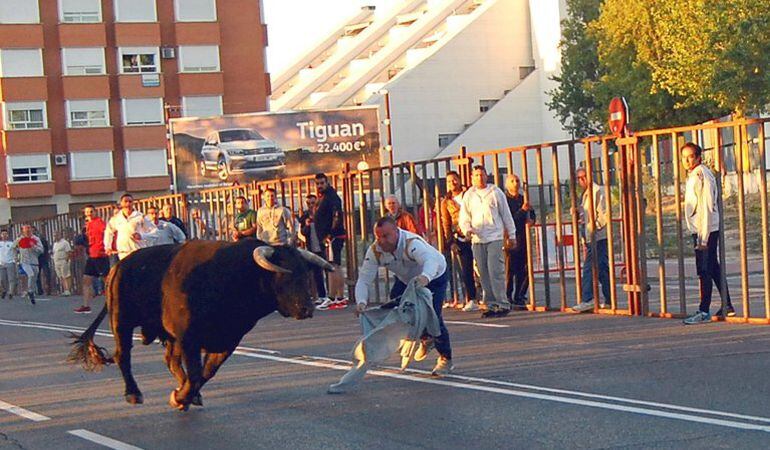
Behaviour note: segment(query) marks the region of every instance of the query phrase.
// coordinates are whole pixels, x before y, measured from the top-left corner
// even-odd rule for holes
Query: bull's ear
[[[273,254],[275,250],[273,247],[267,246],[258,246],[253,252],[253,258],[256,263],[261,267],[266,270],[273,272],[280,273],[291,273],[291,271],[277,265],[269,261],[269,259]]]

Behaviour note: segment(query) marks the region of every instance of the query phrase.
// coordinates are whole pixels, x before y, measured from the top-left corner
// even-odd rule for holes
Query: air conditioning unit
[[[173,47],[162,47],[161,50],[161,58],[164,59],[174,59],[175,57],[175,48]]]
[[[54,162],[56,166],[63,166],[67,165],[67,155],[65,154],[58,154],[54,155]]]

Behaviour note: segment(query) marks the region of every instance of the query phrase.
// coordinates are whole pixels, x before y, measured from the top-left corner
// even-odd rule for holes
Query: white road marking
[[[13,414],[33,421],[38,422],[50,420],[50,418],[46,416],[36,413],[12,404],[0,401],[0,410],[4,410]]]
[[[92,432],[84,429],[69,430],[68,433],[81,438],[115,450],[142,450],[141,448],[104,436]]]
[[[381,370],[371,370],[367,373],[372,375],[403,380],[499,394],[612,410],[651,416],[750,430],[770,432],[770,426],[695,415],[699,414],[755,422],[770,423],[770,418],[697,408],[611,396],[507,382],[497,380],[451,374],[441,378],[428,377],[429,371],[409,370],[405,374],[393,367],[393,371]],[[238,347],[234,354],[247,357],[334,370],[347,371],[352,365],[350,361],[331,358],[310,356],[288,357],[281,356],[279,351],[246,347]],[[13,321],[0,319],[0,325],[60,331],[84,331],[84,329],[63,325]],[[112,337],[110,333],[101,331],[96,334]],[[481,383],[496,386],[487,386],[469,383]],[[528,392],[523,389],[548,393]],[[626,405],[639,405],[647,408]],[[590,399],[572,398],[568,396]]]
[[[461,321],[456,321],[444,320],[445,323],[448,324],[465,325],[482,327],[497,328],[509,328],[510,325],[499,324],[485,323],[471,322]]]

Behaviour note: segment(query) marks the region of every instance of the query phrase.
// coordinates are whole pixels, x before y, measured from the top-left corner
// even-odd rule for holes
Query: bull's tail
[[[74,364],[81,364],[84,369],[88,371],[99,371],[105,366],[114,362],[112,357],[109,357],[106,349],[95,344],[94,339],[95,334],[101,322],[107,314],[108,310],[106,303],[101,311],[86,331],[80,335],[70,332],[70,336],[73,340],[71,344],[72,348],[68,357],[67,361]]]

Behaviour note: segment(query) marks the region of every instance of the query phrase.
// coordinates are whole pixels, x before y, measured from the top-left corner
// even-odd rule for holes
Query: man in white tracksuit
[[[104,245],[108,252],[113,252],[112,247],[113,237],[117,236],[116,239],[116,249],[119,259],[123,259],[132,252],[140,248],[148,246],[148,241],[141,236],[151,232],[153,227],[152,223],[144,217],[142,213],[133,209],[133,197],[127,193],[120,197],[120,209],[108,222],[104,235]]]
[[[688,172],[688,177],[686,183],[684,203],[686,225],[692,236],[696,262],[696,268],[701,287],[701,296],[699,310],[694,314],[684,320],[684,324],[697,324],[711,322],[710,308],[712,291],[712,283],[716,285],[718,290],[722,293],[721,278],[721,272],[718,256],[720,213],[717,201],[718,197],[717,184],[714,175],[708,167],[702,163],[702,148],[695,143],[687,143],[681,149],[681,155],[683,163]],[[728,288],[724,285],[725,293],[727,316],[735,316],[735,311],[730,298]],[[720,308],[716,315],[723,315],[724,311]]]
[[[496,185],[487,183],[488,177],[485,167],[478,165],[472,169],[472,185],[463,196],[459,218],[459,226],[464,235],[471,238],[473,255],[479,270],[487,310],[483,316],[506,315],[512,307],[506,298],[506,273],[503,247],[505,239],[515,240],[516,233],[515,226],[505,195]]]

